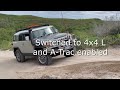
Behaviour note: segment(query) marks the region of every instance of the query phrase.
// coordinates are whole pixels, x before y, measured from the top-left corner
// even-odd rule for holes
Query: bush
[[[10,41],[4,40],[0,42],[0,49],[4,50],[11,49],[12,48],[11,43]]]
[[[79,38],[82,40],[87,39],[85,38],[90,38],[94,37],[93,33],[91,29],[93,28],[93,25],[95,22],[97,26],[102,20],[96,19],[77,19],[79,20],[71,19],[64,19],[64,21],[61,19],[54,19],[44,18],[33,16],[28,15],[24,16],[23,14],[23,16],[9,15],[0,14],[0,49],[7,49],[11,48],[11,44],[14,32],[17,30],[22,29],[30,25],[35,24],[47,24],[45,23],[53,25],[60,31],[58,32],[65,32],[69,31],[69,32],[74,34]],[[81,47],[84,48],[84,46]]]
[[[94,26],[94,30],[93,28],[94,33],[98,36],[104,36],[111,35],[115,35],[120,33],[120,20],[119,22],[120,18],[117,17],[117,15],[115,16],[109,17],[108,16],[107,21],[105,21],[101,24],[97,25],[96,23]]]

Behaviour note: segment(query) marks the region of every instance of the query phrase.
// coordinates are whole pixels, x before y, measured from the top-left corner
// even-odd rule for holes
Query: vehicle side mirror
[[[29,41],[29,36],[26,36],[25,39],[27,41]]]

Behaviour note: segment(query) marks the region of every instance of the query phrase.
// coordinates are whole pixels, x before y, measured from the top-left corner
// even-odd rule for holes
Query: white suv
[[[52,60],[52,57],[55,56],[60,55],[60,53],[58,49],[63,48],[65,50],[75,50],[75,48],[73,44],[73,40],[76,38],[73,38],[71,34],[68,35],[71,36],[67,38],[65,37],[69,34],[67,33],[59,33],[57,29],[54,26],[50,25],[44,25],[40,26],[36,26],[24,29],[18,31],[14,34],[13,45],[14,55],[15,55],[18,62],[24,62],[25,60],[25,56],[33,56],[33,52],[36,50],[39,51],[37,50],[42,50],[42,51],[46,49],[47,49],[49,53],[53,48],[55,52],[55,55],[48,53],[46,54],[48,55],[40,55],[42,54],[36,55],[37,56],[37,60],[38,60],[40,64],[47,65],[51,64]],[[70,45],[68,46],[64,45],[64,46],[59,45],[49,46],[48,45],[46,46],[42,45],[36,46],[35,40],[38,39],[41,41],[50,40],[59,40],[61,39],[66,41],[70,40]],[[67,55],[66,52],[64,52],[64,56],[69,57],[69,56],[73,56],[73,54]]]

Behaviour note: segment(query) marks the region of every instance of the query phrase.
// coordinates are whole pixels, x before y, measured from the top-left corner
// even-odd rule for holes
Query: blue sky
[[[116,15],[120,15],[120,11],[62,11],[64,19],[65,18],[77,19],[81,19],[85,18],[83,19],[90,18],[99,18],[104,20],[106,16],[108,17],[118,14]],[[61,18],[62,16],[61,15],[61,11],[0,11],[0,13],[4,14],[17,15],[32,15],[41,17],[50,18]]]

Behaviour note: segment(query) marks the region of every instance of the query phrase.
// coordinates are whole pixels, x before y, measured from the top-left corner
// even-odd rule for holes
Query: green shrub
[[[83,41],[88,38],[92,40],[94,40],[96,37],[93,32],[92,30],[94,26],[94,24],[98,25],[102,23],[102,20],[98,19],[77,19],[79,20],[71,19],[63,19],[65,20],[60,19],[44,18],[28,15],[24,16],[26,15],[20,16],[12,15],[8,15],[0,14],[0,49],[7,49],[11,48],[11,44],[13,36],[13,35],[15,32],[15,31],[26,27],[32,24],[47,24],[45,23],[53,25],[61,32],[64,32],[69,31],[69,32],[74,34],[78,37],[77,38]],[[85,49],[87,47],[83,45],[80,47],[77,48]]]

